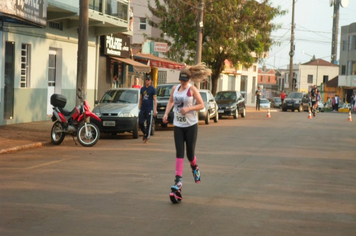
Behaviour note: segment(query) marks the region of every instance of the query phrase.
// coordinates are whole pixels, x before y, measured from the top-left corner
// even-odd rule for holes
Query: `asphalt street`
[[[2,154],[0,158],[0,236],[23,235],[31,236],[46,235],[60,236],[65,235],[120,235],[147,236],[202,235],[283,236],[287,235],[336,236],[351,236],[356,234],[356,123],[347,121],[347,114],[331,113],[321,113],[309,120],[306,112],[285,112],[271,113],[271,118],[267,118],[265,111],[247,113],[246,118],[232,119],[220,119],[218,123],[211,122],[208,126],[200,122],[196,151],[197,161],[201,171],[201,183],[195,184],[186,159],[183,174],[183,201],[179,204],[172,204],[169,199],[170,187],[174,181],[175,151],[172,126],[163,130],[158,128],[147,145],[141,139],[133,140],[131,135],[103,135],[95,147],[85,148],[68,139],[60,146],[47,146]]]

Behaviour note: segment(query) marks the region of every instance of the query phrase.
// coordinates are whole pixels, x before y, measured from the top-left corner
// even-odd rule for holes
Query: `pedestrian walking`
[[[211,70],[206,68],[205,64],[199,64],[197,65],[188,67],[182,70],[179,77],[180,84],[173,87],[170,96],[163,118],[163,123],[168,123],[168,114],[173,106],[174,116],[174,137],[176,152],[175,175],[175,180],[174,184],[171,188],[173,195],[180,194],[182,186],[182,180],[184,157],[184,151],[186,146],[186,154],[190,164],[195,182],[200,183],[200,171],[197,164],[197,160],[195,154],[195,149],[198,132],[198,118],[196,112],[204,108],[204,104],[201,96],[197,88],[191,85],[190,82],[199,82],[207,78],[211,74]]]
[[[258,86],[258,88],[255,93],[256,99],[256,110],[260,110],[260,103],[262,92],[260,86]]]
[[[150,75],[147,75],[145,81],[145,86],[142,87],[140,91],[140,99],[139,106],[140,110],[139,115],[139,125],[141,130],[143,134],[143,140],[146,144],[148,141],[148,136],[149,128],[151,125],[151,112],[153,112],[153,116],[157,116],[157,104],[156,89],[151,85],[152,81]]]
[[[340,99],[339,98],[337,94],[335,94],[335,96],[333,100],[333,112],[338,112],[338,108]]]

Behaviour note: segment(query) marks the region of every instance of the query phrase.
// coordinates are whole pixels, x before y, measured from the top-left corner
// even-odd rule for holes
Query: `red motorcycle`
[[[89,105],[87,101],[76,107],[71,111],[64,109],[67,101],[66,97],[62,95],[58,94],[53,94],[51,97],[51,104],[53,107],[53,112],[52,121],[55,122],[51,130],[51,140],[53,144],[58,145],[62,143],[66,135],[68,134],[72,135],[74,141],[77,146],[74,138],[76,135],[80,144],[85,147],[90,147],[96,144],[100,137],[100,132],[98,128],[94,123],[90,123],[90,117],[97,119],[98,121],[102,121],[100,118],[90,111]]]

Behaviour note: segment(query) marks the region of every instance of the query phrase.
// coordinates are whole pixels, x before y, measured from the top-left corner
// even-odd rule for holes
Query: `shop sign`
[[[168,51],[168,44],[166,43],[158,42],[154,42],[154,51],[157,52],[164,52],[164,53]]]
[[[44,27],[46,26],[48,0],[24,0],[20,1],[8,0],[1,0],[2,7],[0,8],[0,12],[8,16],[9,18],[20,19],[20,21],[27,23],[28,22]]]
[[[121,36],[106,35],[104,41],[104,54],[109,55],[122,57],[129,58],[130,56],[130,41],[129,37],[123,35]]]
[[[185,68],[185,66],[183,65],[173,63],[157,61],[155,60],[150,60],[150,66],[155,67],[165,68],[170,69],[180,70]]]

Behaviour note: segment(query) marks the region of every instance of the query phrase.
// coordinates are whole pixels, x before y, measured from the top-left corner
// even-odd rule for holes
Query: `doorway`
[[[48,79],[47,100],[47,115],[51,115],[52,113],[52,106],[50,103],[50,99],[51,97],[54,93],[61,94],[61,86],[62,82],[61,75],[61,64],[62,58],[61,53],[61,49],[50,48],[49,50],[48,69]]]
[[[14,84],[15,66],[14,67],[15,58],[14,60],[15,54],[15,42],[6,42],[5,49],[5,74],[4,95],[4,119],[13,119],[14,111]]]

